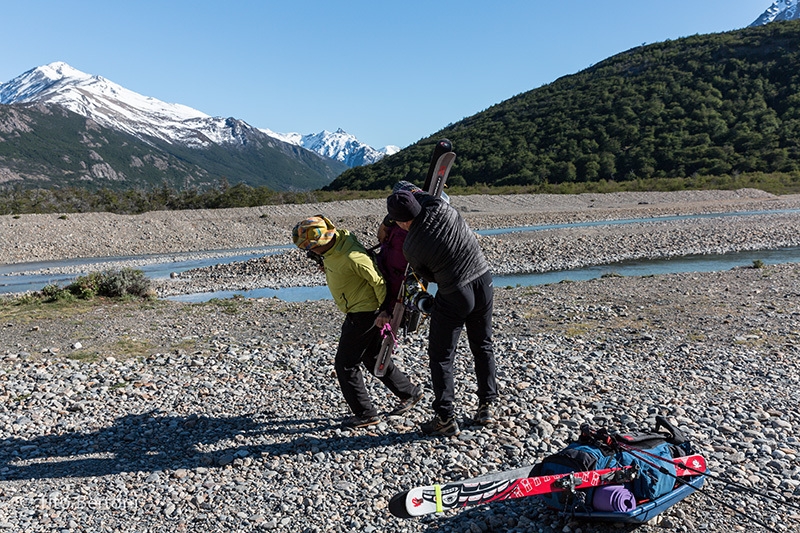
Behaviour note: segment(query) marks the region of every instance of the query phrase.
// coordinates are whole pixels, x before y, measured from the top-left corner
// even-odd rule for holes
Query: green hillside
[[[324,190],[385,189],[399,180],[422,181],[434,141],[449,137],[458,155],[449,180],[451,185],[535,185],[685,178],[697,175],[737,175],[743,173],[795,173],[800,171],[800,21],[791,21],[719,34],[696,36],[635,48],[610,58],[590,68],[512,98],[454,124],[373,165],[347,170]]]

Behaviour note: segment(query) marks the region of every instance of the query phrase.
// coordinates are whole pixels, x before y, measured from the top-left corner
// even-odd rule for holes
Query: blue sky
[[[713,33],[746,27],[771,5],[773,0],[573,0],[476,0],[440,2],[423,1],[247,0],[208,1],[200,0],[30,0],[5,2],[0,15],[0,84],[40,65],[61,60],[86,73],[100,75],[131,90],[168,102],[184,104],[214,116],[234,116],[260,128],[305,134],[341,128],[376,148],[391,144],[405,147],[447,126],[513,96],[541,86],[638,45],[699,34]]]

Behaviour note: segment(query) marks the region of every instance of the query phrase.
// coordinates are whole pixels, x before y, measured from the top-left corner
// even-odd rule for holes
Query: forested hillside
[[[437,139],[450,138],[458,155],[450,180],[450,185],[530,185],[641,180],[763,172],[797,173],[800,169],[800,21],[790,21],[719,34],[696,36],[640,47],[624,52],[578,73],[514,97],[456,123],[375,164],[346,171],[324,189],[384,189],[399,180],[420,181],[427,168],[430,150]],[[521,68],[537,68],[532,64]]]

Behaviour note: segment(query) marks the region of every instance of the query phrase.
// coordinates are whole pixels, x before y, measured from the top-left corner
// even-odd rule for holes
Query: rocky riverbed
[[[478,237],[496,275],[554,271],[630,260],[657,259],[684,255],[772,249],[800,245],[800,195],[776,196],[752,189],[733,191],[699,191],[564,195],[473,196],[453,197],[452,202],[474,229],[485,229],[642,219],[637,223],[551,229]],[[7,264],[19,264],[19,273],[56,274],[140,266],[147,263],[241,254],[241,249],[281,245],[288,246],[285,251],[242,262],[215,265],[178,273],[166,280],[156,280],[154,285],[160,296],[202,292],[322,285],[325,279],[298,249],[291,248],[291,229],[297,221],[313,213],[325,213],[339,226],[352,230],[367,247],[376,244],[375,230],[386,212],[383,200],[359,200],[355,201],[237,209],[147,213],[135,216],[93,213],[61,217],[54,215],[27,215],[17,218],[0,216],[0,238]],[[64,266],[26,269],[25,262],[94,257],[91,267],[76,261]],[[751,213],[746,215],[674,220],[675,215],[710,215],[716,213]],[[115,258],[138,255],[137,259],[101,261],[103,257]]]
[[[775,265],[713,273],[603,279],[530,288],[496,289],[495,336],[502,401],[498,423],[484,428],[465,425],[458,438],[422,438],[416,425],[429,417],[431,394],[405,418],[387,418],[369,430],[347,431],[338,426],[347,413],[333,375],[333,359],[341,317],[331,301],[300,303],[236,299],[194,304],[163,301],[27,308],[5,303],[0,310],[0,527],[12,531],[316,531],[424,532],[499,531],[585,532],[628,531],[629,527],[588,523],[561,517],[534,499],[493,505],[416,520],[393,519],[386,507],[390,496],[411,486],[460,479],[534,463],[574,439],[582,422],[633,430],[651,426],[659,413],[679,424],[709,461],[712,472],[752,490],[794,503],[794,508],[712,480],[707,495],[697,493],[637,531],[758,531],[754,518],[779,531],[800,531],[800,411],[800,349],[800,266]],[[541,268],[541,261],[599,261],[597,255],[634,254],[644,245],[650,254],[723,246],[736,247],[793,241],[791,212],[684,224],[650,223],[554,233],[531,239],[521,234],[481,240],[495,267]],[[733,193],[660,194],[507,199],[488,197],[460,207],[475,228],[598,218],[631,218],[644,212],[663,214],[797,208],[797,199],[740,190]],[[398,362],[418,382],[429,388],[423,323],[421,334],[402,338]],[[463,338],[458,360],[459,415],[467,419],[477,407],[469,351]],[[337,221],[368,235],[381,212],[369,202],[354,207],[365,212],[357,217],[345,206],[327,206]],[[323,209],[293,206],[277,220],[252,216],[247,225],[273,227],[274,242],[286,242],[291,221]],[[389,411],[395,403],[379,382],[367,380],[378,408]],[[43,250],[32,235],[13,237],[24,250]],[[30,220],[0,218],[22,236]],[[162,233],[149,252],[190,250],[163,250],[172,241]],[[107,255],[120,255],[115,238],[108,236]],[[230,244],[253,246],[269,244],[231,237]],[[35,251],[36,259],[70,251],[56,246],[56,251]],[[297,256],[283,259],[282,270],[306,260]],[[216,240],[195,250],[226,248]],[[164,217],[160,229],[181,225]],[[737,515],[720,500],[751,517]],[[21,252],[14,261],[33,260]],[[49,235],[56,244],[70,239]],[[194,278],[212,279],[199,271]]]

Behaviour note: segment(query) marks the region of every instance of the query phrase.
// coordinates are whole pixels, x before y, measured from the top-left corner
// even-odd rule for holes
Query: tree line
[[[0,188],[0,215],[18,216],[24,214],[47,213],[109,212],[119,214],[137,214],[152,211],[168,210],[255,207],[266,205],[299,204],[344,200],[384,198],[390,194],[390,188],[366,190],[276,192],[266,187],[250,187],[244,183],[231,186],[224,185],[205,190],[175,190],[165,186],[153,190],[133,189],[118,191],[106,189],[90,190],[72,187],[53,189]],[[765,173],[758,172],[734,175],[704,176],[697,175],[677,178],[654,178],[623,181],[603,180],[588,182],[543,183],[534,185],[489,185],[481,183],[469,186],[451,184],[447,190],[450,195],[482,194],[533,194],[544,193],[555,194],[606,193],[632,191],[667,191],[703,189],[731,190],[745,188],[755,188],[775,194],[800,193],[800,172],[786,173]],[[415,182],[422,185],[421,179]]]
[[[202,190],[194,188],[183,190],[177,190],[166,185],[150,189],[138,189],[116,190],[105,188],[94,190],[76,187],[27,189],[19,186],[0,188],[0,215],[12,215],[36,213],[110,212],[120,214],[137,214],[151,211],[193,209],[212,209],[295,203],[318,202],[315,191],[277,192],[265,186],[254,187],[241,183],[231,186],[226,181],[217,186]]]

